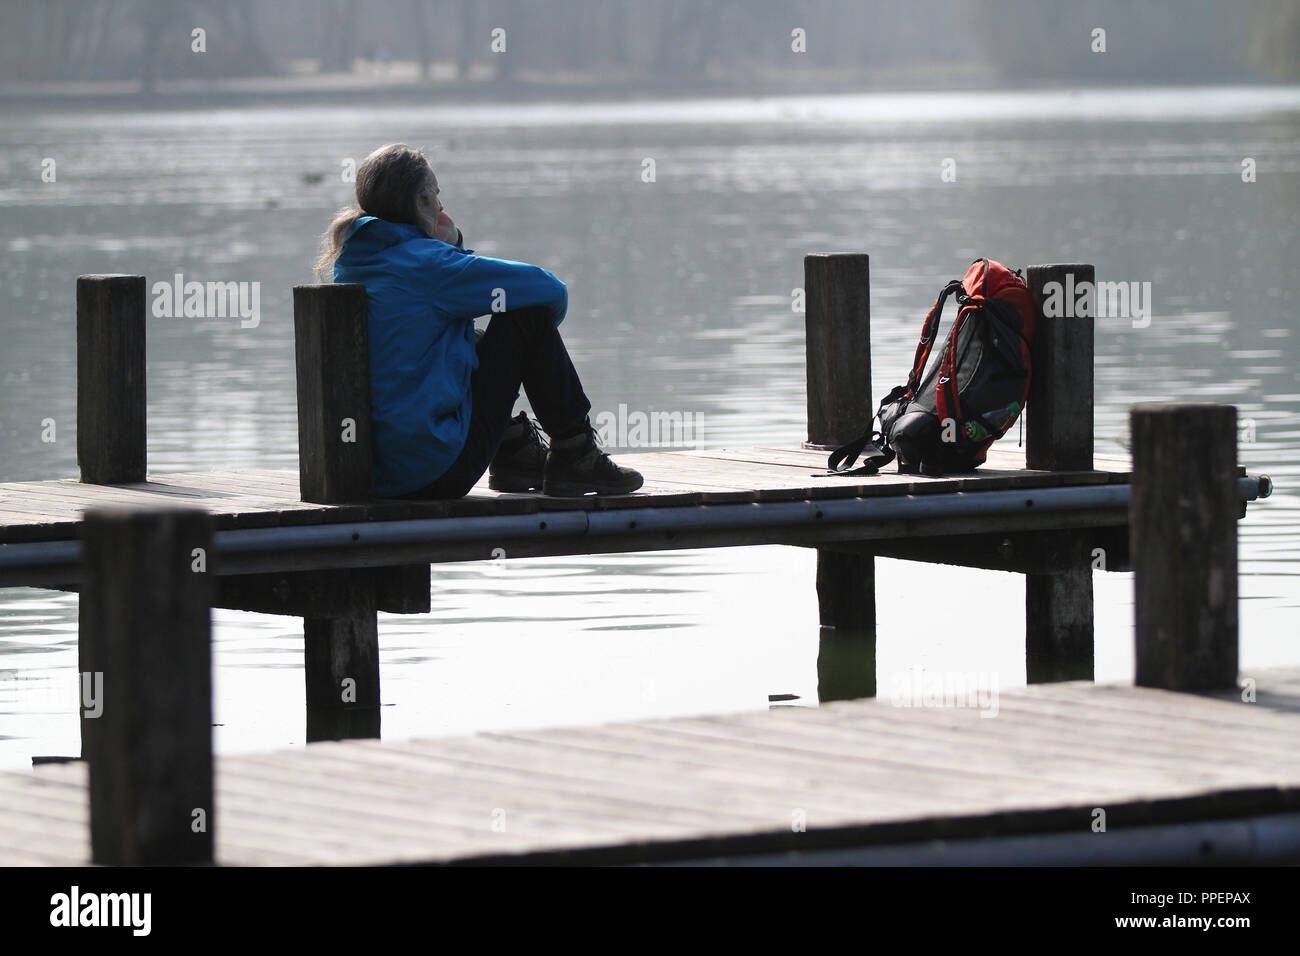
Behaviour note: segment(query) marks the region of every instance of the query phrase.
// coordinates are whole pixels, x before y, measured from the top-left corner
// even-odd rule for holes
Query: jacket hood
[[[429,238],[424,232],[414,225],[392,222],[368,215],[363,215],[354,222],[348,231],[345,241],[349,240],[367,226],[367,236],[382,245],[392,245],[414,238]]]

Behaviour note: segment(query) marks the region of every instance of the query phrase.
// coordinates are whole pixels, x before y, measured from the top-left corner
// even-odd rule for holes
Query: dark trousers
[[[478,367],[472,375],[472,415],[465,447],[447,471],[430,485],[405,497],[446,499],[463,497],[486,471],[498,448],[522,386],[541,426],[551,435],[565,432],[582,423],[592,407],[550,313],[541,307],[501,312],[492,317],[477,343]]]

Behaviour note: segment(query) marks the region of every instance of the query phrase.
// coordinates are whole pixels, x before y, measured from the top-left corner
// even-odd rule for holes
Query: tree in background
[[[1248,59],[1250,64],[1270,79],[1281,82],[1293,81],[1300,77],[1300,2],[1296,0],[1264,0],[1252,6],[1249,24]]]

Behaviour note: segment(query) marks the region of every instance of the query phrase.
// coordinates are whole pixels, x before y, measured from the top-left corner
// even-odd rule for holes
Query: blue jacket
[[[496,310],[546,306],[560,324],[567,310],[567,287],[549,271],[530,264],[473,255],[473,251],[432,239],[416,227],[365,216],[356,221],[334,266],[334,282],[363,284],[367,290],[374,492],[379,498],[404,494],[429,485],[446,471],[464,447],[471,416],[471,374],[477,366],[473,319]]]

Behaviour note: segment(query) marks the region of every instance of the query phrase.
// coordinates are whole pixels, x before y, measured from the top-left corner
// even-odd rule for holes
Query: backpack
[[[891,390],[881,402],[876,416],[881,426],[834,450],[827,463],[831,472],[842,474],[873,473],[897,456],[899,472],[935,474],[971,471],[986,460],[987,449],[1015,423],[1026,405],[1031,375],[1031,349],[1036,315],[1030,293],[1023,277],[1000,263],[986,258],[975,260],[962,279],[947,283],[926,318],[907,383]],[[947,300],[955,295],[959,309],[937,363],[922,379]],[[864,466],[854,471],[849,470],[861,454]]]

